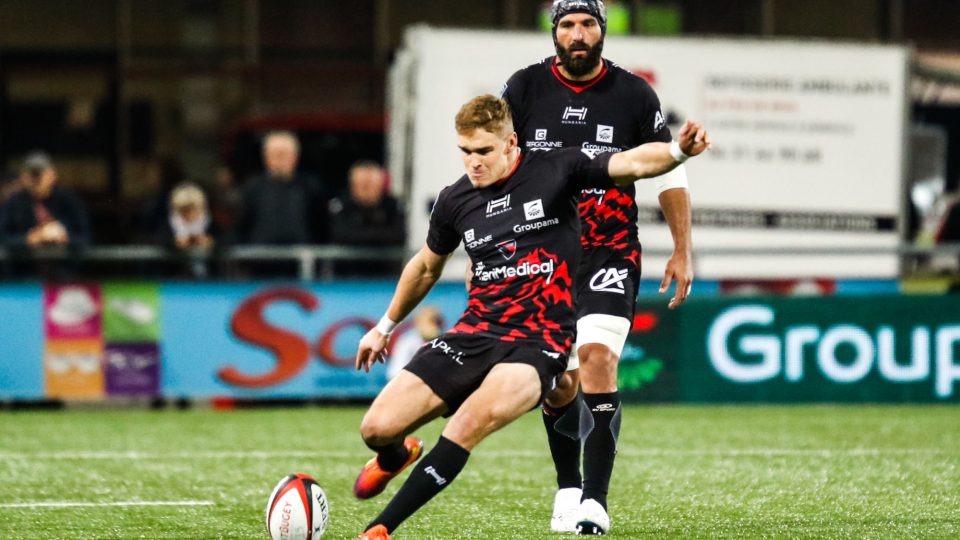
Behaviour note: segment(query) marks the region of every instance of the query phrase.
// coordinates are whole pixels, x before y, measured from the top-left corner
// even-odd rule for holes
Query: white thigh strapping
[[[578,348],[586,344],[600,344],[606,346],[619,357],[621,354],[631,327],[631,322],[626,318],[603,314],[588,314],[577,320],[577,337],[576,342],[569,356],[566,371],[578,369],[580,365],[578,353]]]
[[[622,351],[631,327],[631,321],[625,318],[604,314],[588,314],[577,320],[577,336],[575,350],[586,344],[600,344],[605,346],[619,357]]]

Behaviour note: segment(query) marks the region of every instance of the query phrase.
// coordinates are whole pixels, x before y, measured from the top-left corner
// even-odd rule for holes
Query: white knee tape
[[[589,314],[577,320],[577,336],[575,350],[586,344],[600,344],[606,346],[619,357],[622,353],[623,348],[631,327],[631,323],[629,319],[603,314]],[[579,359],[576,363],[579,367]]]

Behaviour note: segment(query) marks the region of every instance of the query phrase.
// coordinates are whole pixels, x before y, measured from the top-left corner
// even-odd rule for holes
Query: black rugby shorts
[[[449,410],[444,416],[451,416],[481,384],[486,376],[495,365],[502,363],[521,363],[533,366],[539,375],[541,388],[540,402],[554,388],[558,378],[566,369],[567,358],[565,354],[543,349],[535,344],[501,341],[494,337],[453,333],[448,333],[424,344],[404,368],[422,379],[445,403]]]
[[[576,307],[578,319],[591,314],[604,314],[624,318],[632,321],[634,313],[641,272],[639,267],[623,257],[619,252],[608,248],[595,248],[584,251],[578,267]]]

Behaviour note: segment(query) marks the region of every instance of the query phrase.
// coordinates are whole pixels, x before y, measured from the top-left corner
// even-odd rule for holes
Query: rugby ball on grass
[[[298,473],[285,476],[273,490],[266,507],[266,525],[268,533],[273,540],[315,540],[323,535],[329,519],[329,504],[325,493],[316,481],[308,475]]]

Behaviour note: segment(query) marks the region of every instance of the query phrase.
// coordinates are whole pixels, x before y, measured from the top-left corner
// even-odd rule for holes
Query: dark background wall
[[[386,71],[408,25],[419,23],[458,27],[536,30],[542,0],[499,0],[476,2],[443,0],[0,0],[0,170],[10,172],[29,149],[42,148],[54,153],[65,181],[89,196],[100,224],[99,243],[123,240],[115,232],[125,219],[117,208],[143,197],[156,187],[161,162],[174,160],[189,178],[208,183],[225,167],[240,179],[259,164],[257,136],[270,127],[288,127],[305,134],[314,157],[306,156],[309,166],[325,167],[323,155],[344,154],[337,146],[343,141],[381,160]],[[632,33],[651,32],[640,24],[645,9],[668,13],[679,23],[670,32],[686,35],[797,37],[912,44],[920,51],[960,52],[960,2],[944,0],[675,0],[671,1],[627,0],[618,3],[634,14]],[[340,183],[345,165],[337,164],[321,173]]]

